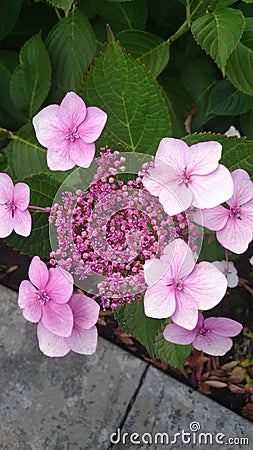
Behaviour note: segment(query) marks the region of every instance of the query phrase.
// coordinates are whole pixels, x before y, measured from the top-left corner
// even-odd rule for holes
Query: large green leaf
[[[251,96],[244,94],[238,90],[226,79],[224,80],[218,81],[211,91],[210,94],[208,113],[210,114],[230,116],[237,115],[244,113],[250,110],[253,106],[253,99]]]
[[[11,246],[25,254],[32,256],[37,255],[43,258],[49,259],[49,255],[51,250],[49,239],[49,233],[48,212],[31,211],[32,217],[32,231],[30,236],[26,238],[18,235],[13,232],[11,236],[6,239],[7,243]],[[55,179],[46,174],[39,174],[23,179],[30,186],[31,192],[31,197],[30,204],[34,206],[45,207],[51,207],[53,201],[56,193],[59,187],[59,185]]]
[[[154,350],[155,356],[158,357],[165,362],[175,368],[180,369],[183,373],[185,372],[184,367],[184,362],[187,357],[190,354],[192,347],[191,345],[180,345],[171,343],[164,339],[163,334],[163,330],[155,337]]]
[[[191,127],[192,131],[199,131],[204,124],[212,117],[208,112],[209,97],[211,90],[214,86],[217,81],[218,74],[218,70],[215,65],[211,61],[204,57],[194,59],[191,63],[190,62],[187,66],[182,75],[181,80],[187,90],[192,96],[194,101],[194,105],[196,110],[193,116]]]
[[[10,32],[15,25],[16,22],[21,8],[22,2],[22,0],[1,0],[1,6],[0,4],[1,9],[0,20],[0,40],[4,39]]]
[[[38,110],[46,98],[50,88],[51,78],[51,67],[49,57],[45,46],[40,35],[35,35],[30,40],[25,43],[20,52],[20,66],[15,69],[11,77],[10,84],[10,94],[12,101],[16,107],[28,117],[32,118]]]
[[[140,301],[136,302],[135,301],[130,304],[126,303],[115,311],[115,317],[118,322],[123,329],[129,334],[133,335],[135,337],[144,345],[152,358],[154,356],[153,347],[155,337],[159,331],[163,322],[162,320],[155,319],[147,317],[144,312],[143,297]]]
[[[252,125],[253,121],[253,109],[251,109],[251,110],[244,114],[240,116],[240,126],[242,134],[246,136],[247,138],[252,139],[253,139],[253,129]]]
[[[191,30],[197,42],[214,60],[224,75],[225,72],[225,67],[229,56],[232,52],[241,38],[245,25],[244,17],[241,11],[230,8],[222,8],[224,9],[219,9],[198,18],[192,25]]]
[[[229,59],[227,64],[226,75],[229,80],[236,88],[244,93],[249,95],[253,95],[253,75],[252,77],[253,69],[253,51],[246,46],[242,43],[239,43],[231,55]]]
[[[117,33],[123,30],[130,29],[138,29],[143,30],[145,27],[147,19],[147,0],[134,0],[126,2],[120,2],[118,3],[101,0],[93,0],[93,6],[97,13],[103,20],[105,24],[108,23],[114,32]]]
[[[240,168],[246,170],[253,179],[253,141],[235,137],[229,137],[222,135],[218,135],[210,133],[202,133],[198,134],[196,133],[192,135],[184,137],[183,140],[187,142],[189,146],[199,142],[204,142],[214,140],[220,142],[222,145],[222,157],[220,163],[224,164],[230,171]]]
[[[128,151],[145,152],[143,153],[154,154],[162,137],[170,136],[171,132],[171,127],[169,114],[163,98],[157,84],[150,73],[123,50],[113,38],[110,43],[106,46],[104,51],[91,69],[84,84],[83,97],[89,104],[98,106],[104,110],[108,115],[108,119],[105,130],[106,135],[117,143],[121,143]]]
[[[237,2],[237,0],[218,0],[217,2],[213,2],[215,5],[213,9],[216,10],[221,9],[227,6],[229,6]]]
[[[252,50],[253,50],[253,17],[246,17],[245,20],[246,25],[245,28],[241,41],[241,43]]]
[[[170,49],[169,48],[169,43],[158,36],[144,31],[136,30],[127,30],[120,32],[117,36],[121,44],[133,57],[137,59],[147,67],[151,72],[155,78],[163,71],[167,64],[169,60]]]
[[[86,72],[94,57],[96,52],[96,46],[94,33],[88,20],[81,10],[73,9],[67,18],[63,18],[51,31],[48,36],[46,42],[52,65],[52,79],[53,83],[51,99],[55,101],[60,101],[67,91],[79,91]]]
[[[75,0],[47,0],[48,2],[49,3],[55,7],[56,7],[63,10],[67,16],[72,5],[74,1]]]

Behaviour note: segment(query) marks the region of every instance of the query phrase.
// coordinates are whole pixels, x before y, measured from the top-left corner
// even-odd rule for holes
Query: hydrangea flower
[[[92,299],[82,294],[76,294],[70,299],[68,303],[73,313],[74,321],[72,332],[69,337],[63,337],[57,336],[46,329],[42,322],[39,322],[37,329],[37,335],[40,349],[46,356],[55,357],[59,357],[64,356],[72,350],[73,351],[80,354],[92,354],[96,351],[98,336],[96,325],[98,318],[100,309],[98,304]]]
[[[236,137],[240,138],[241,136],[238,130],[232,125],[231,125],[228,130],[224,133],[227,137]]]
[[[69,92],[63,99],[60,105],[53,104],[46,107],[39,112],[33,119],[33,123],[37,139],[41,145],[47,148],[47,163],[50,170],[67,170],[72,168],[76,165],[85,168],[89,167],[94,157],[95,151],[95,146],[94,142],[98,139],[105,125],[107,118],[107,113],[96,107],[87,107],[81,97],[73,92]]]
[[[159,200],[163,206],[166,213],[171,216],[186,210],[191,205],[200,208],[211,208],[218,205],[231,197],[233,190],[233,182],[230,173],[226,167],[218,163],[221,157],[222,146],[219,142],[213,141],[197,143],[189,147],[185,142],[179,139],[169,138],[163,138],[160,143],[155,158],[155,167],[150,169],[149,174],[143,181],[144,186],[152,194],[159,197]]]
[[[4,238],[10,235],[13,230],[18,234],[25,237],[29,236],[31,232],[32,221],[31,220],[31,216],[27,208],[30,200],[30,189],[28,185],[24,183],[18,183],[14,186],[12,179],[6,173],[0,173],[0,238]]]
[[[214,261],[213,264],[226,276],[229,288],[233,288],[237,286],[238,284],[239,279],[237,274],[237,270],[233,262],[229,261],[227,265],[227,263],[224,259],[223,261]]]
[[[195,217],[196,222],[212,230],[216,231],[216,236],[221,245],[227,249],[238,254],[245,252],[253,237],[253,184],[247,172],[242,169],[237,169],[231,173],[234,183],[234,189],[233,194],[230,199],[226,202],[230,209],[228,209],[220,205],[214,208],[201,210],[196,212]]]
[[[59,336],[69,337],[73,327],[73,314],[71,308],[67,303],[72,295],[73,289],[73,280],[72,276],[62,269],[58,268],[54,268],[48,269],[45,263],[41,261],[39,257],[35,256],[32,260],[30,265],[28,274],[31,281],[25,280],[21,282],[19,290],[18,301],[19,306],[22,310],[24,318],[31,322],[36,323],[41,322],[44,327],[49,331]]]
[[[198,309],[207,310],[217,305],[221,300],[225,294],[227,287],[227,281],[225,277],[212,263],[206,262],[201,262],[195,265],[195,261],[192,251],[186,243],[181,239],[176,239],[164,248],[164,253],[160,259],[155,259],[147,262],[144,266],[144,273],[145,279],[148,285],[144,298],[144,309],[147,316],[160,319],[171,317],[176,324],[190,330],[194,329],[197,323],[198,317]]]
[[[175,324],[169,324],[165,327],[163,335],[166,340],[173,343],[183,345],[192,344],[195,349],[202,351],[213,356],[222,356],[229,351],[233,344],[231,337],[238,335],[242,329],[242,325],[234,320],[222,317],[212,317],[205,319],[201,313],[199,313],[197,325],[193,330],[189,330]]]

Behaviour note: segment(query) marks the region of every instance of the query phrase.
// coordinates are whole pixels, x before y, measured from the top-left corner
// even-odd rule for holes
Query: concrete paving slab
[[[63,358],[56,359],[44,356],[38,349],[36,334],[36,326],[24,320],[17,304],[17,294],[0,285],[0,351],[1,355],[0,374],[0,450],[103,450],[109,447],[111,433],[118,427],[126,411],[127,406],[138,385],[142,374],[147,364],[100,337],[97,353],[87,357],[72,353]]]
[[[113,437],[114,444],[113,449],[119,450],[124,449],[132,450],[148,448],[155,450],[167,448],[171,450],[177,449],[212,450],[232,450],[241,448],[249,450],[253,448],[253,428],[252,423],[215,402],[185,385],[169,377],[150,365],[146,376],[121,432],[117,429]],[[201,431],[210,435],[200,435]],[[136,435],[131,437],[131,433],[139,433]],[[186,434],[182,436],[183,429]],[[159,433],[165,433],[162,437]],[[127,433],[124,438],[123,433]],[[247,439],[242,442],[242,438]]]

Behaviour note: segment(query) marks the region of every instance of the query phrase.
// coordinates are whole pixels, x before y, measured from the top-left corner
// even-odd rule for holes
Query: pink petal
[[[205,328],[214,332],[222,336],[228,337],[232,337],[237,335],[241,332],[243,327],[240,323],[231,319],[220,317],[212,317],[205,319],[204,324]]]
[[[194,215],[194,221],[198,224],[205,227],[210,229],[216,231],[221,229],[226,225],[230,211],[222,206],[220,205],[213,208],[207,209],[202,209],[197,211]]]
[[[97,302],[83,294],[76,294],[70,299],[69,304],[72,310],[74,317],[74,323],[78,328],[83,329],[89,329],[97,323],[99,315],[100,308]]]
[[[175,324],[168,324],[165,328],[163,334],[164,338],[168,341],[177,344],[186,345],[191,344],[194,340],[196,336],[196,332],[193,330],[188,330],[182,327]]]
[[[47,153],[47,164],[50,170],[59,170],[63,171],[68,170],[74,167],[75,165],[70,155],[70,144],[69,140],[64,140],[61,146],[54,146],[48,148]]]
[[[41,320],[46,329],[57,336],[67,337],[71,334],[73,327],[73,314],[71,309],[68,304],[58,304],[53,301],[49,301],[43,305],[42,312],[42,316]]]
[[[183,291],[188,294],[194,297],[197,303],[199,309],[206,310],[210,309],[217,305],[221,301],[225,294],[227,289],[227,282],[226,278],[212,263],[206,262],[201,262],[196,265],[192,273],[185,280],[183,284]]]
[[[22,236],[27,237],[30,235],[32,226],[32,221],[31,216],[28,210],[24,210],[24,211],[17,209],[14,210],[13,221],[13,225],[14,231],[18,234]]]
[[[202,351],[210,355],[215,356],[222,356],[229,351],[233,344],[233,343],[232,339],[225,337],[220,336],[215,333],[211,332],[204,336],[202,335],[197,336],[194,342],[193,343],[193,347],[198,350]]]
[[[0,205],[0,238],[4,238],[8,236],[12,233],[13,229],[13,224],[12,211],[8,209],[7,209],[6,205]]]
[[[71,350],[77,353],[82,354],[91,354],[95,353],[97,345],[98,335],[97,329],[94,325],[92,328],[88,329],[82,329],[78,327],[74,326],[74,328],[70,337],[65,338],[66,342],[70,346]]]
[[[154,196],[158,196],[164,187],[166,186],[167,182],[171,181],[176,180],[177,174],[174,169],[173,169],[161,160],[156,160],[155,167],[149,170],[149,174],[143,178],[143,184],[146,189]]]
[[[86,143],[80,138],[81,139],[76,139],[72,144],[70,149],[70,153],[72,161],[77,165],[83,168],[88,168],[90,165],[94,157],[95,153],[95,144],[93,143]]]
[[[232,207],[237,207],[246,203],[252,199],[253,197],[253,184],[248,173],[245,170],[241,169],[237,169],[231,173],[234,183],[234,189],[232,197],[226,202]]]
[[[20,283],[18,298],[18,305],[22,310],[24,318],[29,321],[34,323],[38,323],[40,321],[42,313],[42,308],[40,304],[36,295],[37,289],[27,280],[25,280]]]
[[[218,165],[218,161],[221,159],[222,146],[219,142],[213,141],[209,141],[207,142],[201,142],[193,145],[189,148],[188,153],[187,171],[193,174],[198,175],[204,175],[209,174],[217,169]]]
[[[144,310],[145,314],[149,317],[158,318],[158,319],[167,318],[171,316],[175,310],[176,305],[175,300],[174,289],[170,287],[166,286],[166,282],[162,279],[160,282],[147,289],[145,293],[144,300]]]
[[[157,260],[159,259],[154,259],[152,260],[146,261],[144,265],[144,276],[146,283],[150,286],[154,285],[156,283],[167,273],[169,265],[167,261]]]
[[[0,173],[0,205],[2,205],[8,202],[12,202],[13,200],[14,188],[12,180],[8,175],[4,173]]]
[[[73,292],[73,278],[71,274],[64,270],[59,267],[54,268],[49,268],[49,279],[46,288],[47,293],[51,300],[55,302],[60,304],[64,304],[68,302]]]
[[[66,343],[66,338],[54,335],[44,327],[41,321],[38,325],[37,330],[37,336],[40,350],[47,356],[52,357],[61,357],[66,355],[70,350],[70,348],[67,342]]]
[[[33,119],[33,124],[35,131],[36,136],[40,144],[46,148],[51,147],[56,147],[62,144],[64,140],[65,135],[68,130],[69,129],[65,130],[63,124],[60,119],[59,114],[59,106],[54,104],[46,107],[41,110]]]
[[[192,330],[196,327],[198,320],[198,310],[197,303],[194,297],[183,289],[183,291],[176,290],[176,307],[175,312],[171,315],[171,319],[178,325],[188,330]]]
[[[189,146],[183,141],[179,139],[171,138],[163,138],[160,142],[156,155],[155,160],[155,166],[158,160],[163,161],[166,165],[171,167],[179,173],[186,167],[189,153]]]
[[[219,165],[217,169],[213,172],[207,175],[191,175],[189,184],[193,194],[194,198],[192,204],[196,207],[200,209],[207,208],[212,208],[228,200],[232,196],[233,190],[233,181],[230,173],[228,169],[223,165]]]
[[[179,238],[174,240],[169,244],[165,247],[164,252],[161,258],[162,261],[167,261],[170,266],[171,276],[174,280],[184,277],[191,273],[195,266],[196,262],[194,257],[192,251],[185,241]]]
[[[17,183],[14,188],[14,204],[18,209],[23,211],[27,209],[30,201],[30,190],[29,186],[25,183]]]
[[[179,184],[175,181],[174,183],[170,182],[162,189],[159,195],[159,200],[163,207],[165,211],[168,215],[172,216],[186,210],[192,203],[193,197],[192,191],[183,183]]]
[[[245,221],[235,217],[230,217],[227,222],[225,227],[217,232],[216,236],[218,241],[227,249],[235,253],[239,254],[243,253],[247,250],[248,246],[251,241],[253,236],[252,233],[252,226]]]
[[[86,116],[84,121],[78,128],[78,132],[82,139],[87,143],[92,143],[96,141],[99,137],[104,127],[107,120],[107,114],[102,110],[96,107],[88,107],[86,112]]]
[[[63,123],[68,131],[68,128],[72,129],[79,126],[86,118],[86,106],[84,102],[80,96],[73,92],[68,92],[61,102],[60,107],[60,116]]]
[[[30,264],[28,274],[31,281],[39,290],[45,289],[46,285],[47,285],[49,273],[46,265],[38,256],[34,256]]]

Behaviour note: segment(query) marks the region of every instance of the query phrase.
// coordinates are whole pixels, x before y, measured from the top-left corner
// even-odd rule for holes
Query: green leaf
[[[137,59],[147,67],[151,72],[155,78],[162,72],[168,63],[170,51],[169,47],[169,43],[158,36],[144,31],[136,30],[128,30],[120,32],[117,36],[121,44],[133,57]]]
[[[202,245],[199,257],[198,258],[198,262],[205,261],[212,262],[217,261],[221,261],[226,259],[225,249],[219,243],[216,239],[215,236],[215,232],[214,234],[210,235],[209,239],[207,238],[204,239]],[[237,258],[239,256],[235,254],[229,255],[229,260],[233,260]]]
[[[164,94],[171,118],[172,126],[172,137],[181,137],[185,135],[185,121],[190,111],[190,108],[193,103],[193,99],[182,83],[174,78],[169,77],[164,74],[158,80]]]
[[[218,0],[214,8],[214,10],[221,9],[227,6],[229,6],[237,2],[237,0]]]
[[[240,116],[240,127],[243,135],[244,135],[249,139],[253,139],[253,129],[252,125],[253,121],[253,109],[252,109],[246,113]]]
[[[231,55],[228,61],[227,66],[226,73],[227,77],[232,84],[239,90],[244,93],[249,95],[253,95],[253,80],[252,76],[253,68],[253,51],[243,44],[239,43]]]
[[[9,168],[11,176],[16,179],[22,179],[25,177],[42,172],[46,172],[51,173],[51,176],[57,179],[62,180],[69,175],[70,171],[60,172],[51,172],[48,168],[46,161],[46,149],[39,144],[36,138],[32,124],[29,122],[20,129],[16,135],[12,133],[11,134],[12,141],[8,145],[5,150],[8,160]]]
[[[204,142],[212,140],[219,141],[222,145],[222,157],[220,163],[225,165],[230,171],[240,168],[246,170],[253,179],[253,141],[242,138],[233,137],[229,137],[222,135],[218,135],[210,133],[196,133],[189,136],[184,137],[183,140],[187,142],[189,146],[199,142]]]
[[[243,94],[232,85],[227,79],[218,81],[211,91],[210,93],[210,97],[208,113],[211,114],[229,116],[238,115],[246,112],[253,107],[253,99],[251,96]]]
[[[246,17],[245,20],[246,24],[245,28],[241,41],[241,43],[252,50],[253,50],[253,17]]]
[[[10,97],[9,92],[9,85],[11,76],[14,70],[18,64],[18,54],[15,52],[7,50],[0,50],[0,77],[1,81],[0,88],[0,96],[1,100],[0,111],[0,121],[2,126],[11,129],[15,129],[19,128],[21,124],[27,120],[25,116],[16,109]]]
[[[114,314],[116,319],[119,323],[122,328],[129,334],[135,337],[144,345],[152,358],[154,355],[153,350],[153,346],[154,340],[156,335],[159,331],[163,322],[162,320],[155,319],[147,317],[144,312],[144,308],[143,297],[140,301],[136,302],[135,301],[130,304],[126,303],[115,311]]]
[[[78,91],[82,84],[85,74],[95,55],[96,51],[96,46],[94,33],[88,20],[82,11],[74,9],[67,18],[63,18],[51,31],[48,36],[46,42],[52,65],[52,77],[53,85],[52,92],[54,101],[60,101],[67,91]]]
[[[55,7],[63,10],[64,11],[66,16],[68,16],[68,14],[72,5],[74,1],[75,0],[47,0],[48,2],[49,3]]]
[[[35,35],[30,40],[25,43],[20,52],[20,66],[15,69],[11,77],[10,84],[10,95],[14,105],[28,117],[32,118],[38,110],[46,98],[50,88],[51,76],[51,69],[49,57],[45,46],[40,35]]]
[[[0,25],[0,40],[2,40],[8,35],[15,25],[16,22],[21,8],[22,2],[22,0],[1,0],[1,4]]]
[[[49,259],[49,255],[51,250],[49,239],[49,233],[48,212],[31,211],[32,219],[32,231],[30,236],[26,238],[18,235],[13,232],[11,236],[6,239],[6,242],[20,252],[32,256],[37,255],[43,258]],[[59,183],[53,178],[46,174],[39,174],[23,179],[30,186],[31,192],[31,197],[30,204],[34,206],[47,207],[52,205],[55,195],[59,188]]]
[[[191,30],[195,39],[201,47],[205,50],[207,54],[211,56],[221,70],[224,75],[225,73],[225,69],[228,58],[240,40],[245,26],[245,22],[244,17],[241,11],[228,8],[223,8],[204,15],[193,22]]]
[[[253,0],[243,0],[244,2],[249,4],[252,3],[253,3]]]
[[[93,0],[94,9],[96,9],[97,14],[103,19],[104,23],[108,23],[114,32],[117,33],[123,30],[128,29],[139,29],[143,30],[145,27],[147,19],[147,0],[134,0],[126,2],[121,3],[109,2],[102,0]]]
[[[191,63],[190,62],[187,66],[182,75],[181,80],[187,90],[192,96],[194,101],[194,105],[196,110],[193,116],[191,125],[192,131],[198,131],[211,117],[208,112],[209,97],[211,90],[214,86],[217,81],[218,74],[218,70],[211,60],[209,60],[204,57],[194,59]]]
[[[175,368],[180,369],[185,374],[184,366],[184,362],[187,357],[190,354],[192,347],[191,345],[180,345],[171,343],[164,339],[162,331],[156,336],[154,346],[154,351],[155,355],[168,364]]]
[[[95,105],[103,109],[108,115],[108,120],[105,128],[105,132],[109,139],[113,139],[116,143],[120,142],[128,151],[144,152],[150,154],[155,154],[159,143],[162,137],[170,136],[171,131],[171,127],[169,114],[163,98],[157,84],[151,75],[145,68],[124,52],[114,39],[106,46],[104,51],[91,69],[86,79],[82,96],[89,105]]]

